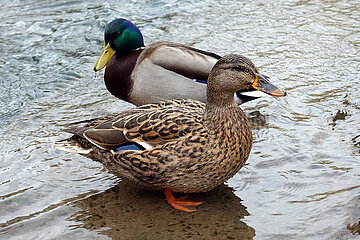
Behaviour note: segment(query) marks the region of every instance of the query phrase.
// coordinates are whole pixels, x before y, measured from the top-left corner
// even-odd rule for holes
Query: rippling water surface
[[[212,239],[237,239],[254,237],[258,239],[345,239],[360,238],[360,73],[360,6],[357,0],[329,1],[316,0],[265,1],[221,1],[209,0],[198,2],[174,0],[170,1],[47,1],[16,0],[1,2],[0,43],[0,125],[0,239]],[[254,143],[252,153],[246,166],[223,186],[204,196],[209,200],[194,214],[185,214],[172,209],[165,203],[162,194],[133,189],[116,177],[108,173],[100,164],[75,154],[65,153],[54,148],[53,143],[68,136],[60,131],[69,124],[133,107],[111,96],[104,87],[102,72],[95,76],[92,69],[101,51],[104,26],[115,17],[126,17],[139,25],[147,43],[158,40],[168,40],[219,53],[241,53],[251,58],[260,70],[288,92],[288,97],[279,99],[264,98],[242,105],[253,124]]]

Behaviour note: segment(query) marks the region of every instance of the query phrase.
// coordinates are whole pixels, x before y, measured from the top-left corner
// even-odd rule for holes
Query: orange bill
[[[266,76],[259,74],[257,74],[256,77],[255,81],[253,82],[252,87],[257,90],[261,91],[272,96],[276,96],[277,97],[282,96],[286,96],[286,92],[282,90],[276,86],[269,82],[269,78]]]

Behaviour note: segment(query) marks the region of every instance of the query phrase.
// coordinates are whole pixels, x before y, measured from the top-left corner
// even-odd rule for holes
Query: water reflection
[[[329,123],[329,125],[334,126],[336,126],[336,121],[341,120],[345,120],[345,118],[350,114],[345,110],[338,110],[334,117],[333,116],[332,123]]]
[[[173,209],[165,202],[163,193],[159,191],[148,191],[137,187],[126,181],[121,181],[119,184],[101,193],[76,202],[72,205],[81,209],[81,210],[73,214],[68,220],[77,222],[79,223],[71,226],[73,229],[84,228],[96,231],[115,239],[176,239],[180,236],[193,239],[212,239],[218,237],[222,239],[247,239],[255,237],[255,230],[240,220],[249,215],[248,211],[240,202],[241,200],[235,195],[230,187],[223,185],[208,193],[198,194],[192,196],[206,201],[199,207],[197,212],[190,214]]]
[[[253,111],[248,114],[247,115],[248,118],[250,122],[252,129],[259,129],[267,126],[266,117],[260,111],[256,110],[257,111]]]

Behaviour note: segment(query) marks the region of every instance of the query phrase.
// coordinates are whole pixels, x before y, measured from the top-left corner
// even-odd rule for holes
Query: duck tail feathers
[[[92,148],[85,148],[75,141],[71,139],[64,139],[66,140],[61,140],[54,143],[54,145],[57,149],[68,152],[72,153],[85,154],[89,154],[92,150]]]

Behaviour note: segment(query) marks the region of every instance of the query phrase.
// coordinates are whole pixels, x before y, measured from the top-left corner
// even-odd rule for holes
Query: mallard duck
[[[189,212],[195,211],[195,207],[203,202],[190,201],[186,196],[176,200],[171,192],[189,193],[209,191],[221,184],[238,172],[248,158],[252,145],[252,135],[249,121],[233,97],[235,92],[251,88],[259,90],[274,96],[284,96],[285,93],[261,77],[254,65],[248,58],[240,55],[227,55],[219,60],[213,68],[208,78],[206,103],[191,99],[183,100],[168,100],[142,106],[97,120],[79,128],[74,128],[68,131],[75,134],[69,139],[56,143],[58,147],[70,151],[78,152],[101,163],[112,173],[147,188],[164,190],[167,202],[177,209]]]
[[[128,20],[120,18],[112,21],[105,27],[105,41],[103,50],[101,56],[96,63],[94,67],[94,71],[98,71],[106,66],[104,77],[106,86],[110,93],[119,98],[139,106],[145,104],[163,100],[180,99],[193,99],[206,102],[206,81],[211,70],[215,63],[220,59],[219,55],[180,44],[162,41],[152,43],[145,47],[142,35],[138,27]],[[235,103],[240,104],[255,99],[258,95],[254,96],[254,89],[242,89],[234,94]]]

